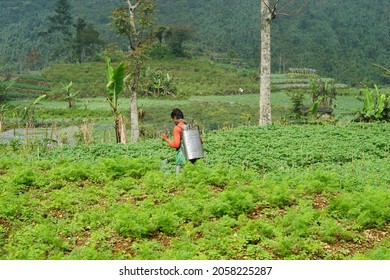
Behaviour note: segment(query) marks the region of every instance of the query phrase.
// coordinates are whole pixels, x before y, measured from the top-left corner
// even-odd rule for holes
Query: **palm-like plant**
[[[169,73],[165,73],[165,74],[161,71],[157,69],[154,70],[149,67],[145,70],[145,77],[147,78],[148,82],[146,85],[146,89],[145,90],[147,94],[156,95],[158,98],[162,95],[170,95],[174,96],[175,87],[173,84],[173,80]]]
[[[123,93],[125,86],[125,64],[122,62],[115,68],[111,66],[111,60],[107,56],[106,61],[106,67],[108,82],[106,86],[107,90],[107,99],[110,105],[111,109],[113,113],[116,138],[116,143],[122,143],[126,142],[124,130],[125,128],[123,118],[119,113],[118,108],[118,102],[119,96]]]
[[[66,93],[66,98],[68,102],[69,108],[73,108],[75,107],[76,97],[79,92],[74,89],[73,87],[73,83],[72,81],[67,85],[65,85],[61,83],[61,85],[65,91]]]
[[[390,104],[389,103],[390,98],[386,97],[386,95],[380,93],[376,84],[375,87],[375,91],[371,90],[373,89],[366,88],[364,95],[364,103],[363,110],[359,114],[358,119],[362,121],[369,121],[367,122],[376,121],[388,121],[388,113]]]
[[[41,95],[28,105],[22,108],[22,122],[23,120],[26,124],[26,127],[34,127],[35,125],[35,112],[36,106],[42,99],[46,97],[46,95]]]

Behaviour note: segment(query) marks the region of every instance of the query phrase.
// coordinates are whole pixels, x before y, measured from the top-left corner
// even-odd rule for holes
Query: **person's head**
[[[171,113],[171,117],[173,121],[177,120],[184,119],[184,115],[182,111],[180,109],[176,108],[174,109],[173,109]]]

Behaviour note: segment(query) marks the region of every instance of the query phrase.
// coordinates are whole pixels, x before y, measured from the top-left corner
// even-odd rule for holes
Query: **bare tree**
[[[261,0],[261,55],[260,78],[260,87],[259,110],[259,126],[272,124],[271,111],[271,99],[270,101],[271,93],[271,23],[277,16],[282,15],[288,16],[288,14],[281,12],[293,1],[287,0],[283,1],[279,0]],[[300,8],[295,14],[299,13],[302,8]]]

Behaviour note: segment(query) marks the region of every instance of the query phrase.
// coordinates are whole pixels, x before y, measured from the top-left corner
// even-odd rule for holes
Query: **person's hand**
[[[165,133],[163,134],[162,135],[162,139],[165,141],[169,140],[168,139],[168,135]]]

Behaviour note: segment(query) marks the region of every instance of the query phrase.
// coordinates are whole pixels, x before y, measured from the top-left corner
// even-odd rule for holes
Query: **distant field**
[[[209,130],[219,129],[225,127],[236,127],[242,125],[257,125],[258,121],[258,112],[259,94],[248,94],[246,95],[192,96],[186,99],[178,100],[141,98],[139,101],[139,108],[142,108],[146,113],[143,122],[144,127],[151,133],[154,130],[168,126],[170,119],[169,115],[172,109],[176,107],[180,108],[184,111],[186,118],[199,124],[202,129]],[[86,98],[78,99],[76,103],[76,109],[68,110],[66,101],[56,101],[44,100],[40,101],[36,107],[36,117],[38,121],[45,122],[49,121],[51,122],[80,124],[86,122],[111,125],[112,119],[110,108],[104,97],[98,97],[94,98]],[[281,91],[272,93],[271,99],[273,119],[273,123],[285,123],[292,109],[292,103],[288,92]],[[335,115],[341,123],[350,120],[353,116],[355,111],[362,107],[362,102],[350,95],[338,97],[335,102]],[[122,113],[129,117],[129,111],[130,103],[129,98],[122,97],[119,101],[119,107]],[[25,99],[23,100],[11,100],[8,104],[15,107],[22,107],[27,106],[32,100]],[[305,102],[308,104],[311,102],[308,95]]]
[[[258,92],[260,87],[258,78],[259,74],[257,69],[237,67],[233,65],[221,64],[214,63],[208,59],[178,59],[174,60],[165,60],[147,61],[144,66],[153,69],[159,69],[165,73],[169,73],[178,89],[177,95],[185,96],[200,95],[219,95],[238,94],[242,93],[249,94]],[[91,62],[80,64],[57,64],[43,70],[41,74],[37,73],[31,74],[23,74],[17,77],[18,84],[13,91],[16,95],[22,93],[30,93],[34,95],[42,93],[47,93],[54,98],[58,99],[62,93],[61,83],[67,84],[72,80],[75,88],[79,93],[79,97],[97,97],[105,94],[106,77],[105,64],[100,62]],[[275,90],[295,90],[300,89],[307,90],[311,79],[319,76],[313,76],[297,75],[293,76],[285,74],[272,74],[272,88]],[[336,82],[336,86],[341,89],[347,87]],[[142,96],[142,90],[138,93]],[[327,77],[323,80],[329,80]]]
[[[238,68],[233,65],[218,64],[206,59],[179,59],[171,61],[166,60],[158,61],[149,61],[145,66],[149,66],[154,69],[158,69],[171,75],[178,90],[174,98],[168,98],[142,97],[142,91],[139,92],[139,108],[145,111],[145,117],[141,120],[142,138],[150,138],[159,137],[162,131],[170,130],[171,126],[169,115],[173,108],[178,107],[183,110],[187,119],[199,125],[201,129],[207,131],[221,129],[227,129],[243,125],[257,125],[259,116],[259,93],[260,87],[257,70],[253,69]],[[5,127],[11,128],[25,126],[21,123],[23,108],[29,107],[37,97],[43,94],[48,96],[37,104],[34,113],[37,126],[80,126],[87,123],[90,127],[95,127],[94,132],[99,143],[105,130],[112,130],[112,114],[106,99],[106,81],[105,64],[95,62],[76,65],[66,64],[59,64],[43,70],[42,73],[24,74],[17,76],[15,85],[10,94],[7,103],[10,107],[8,111],[4,113],[5,119]],[[271,102],[273,124],[289,124],[293,105],[292,95],[299,92],[304,94],[304,105],[311,106],[311,91],[309,87],[311,79],[318,79],[318,76],[302,75],[273,74]],[[360,89],[347,88],[343,85],[336,83],[337,93],[334,103],[334,111],[336,119],[340,124],[352,120],[356,111],[362,108],[363,102],[356,98],[363,95]],[[75,109],[69,110],[64,91],[61,84],[67,84],[72,80],[75,90],[79,91]],[[119,109],[128,121],[130,104],[128,94],[124,93],[119,100]],[[385,93],[389,89],[380,89]],[[329,78],[322,79],[330,82]]]

